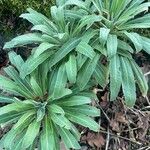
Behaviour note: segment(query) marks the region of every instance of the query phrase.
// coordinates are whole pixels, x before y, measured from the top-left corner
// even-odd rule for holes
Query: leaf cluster
[[[52,150],[59,149],[56,144],[59,139],[59,134],[64,142],[67,148],[81,149],[78,143],[79,138],[77,131],[72,122],[82,125],[89,128],[94,131],[98,131],[99,126],[88,116],[94,117],[100,114],[98,110],[88,105],[91,101],[88,97],[94,96],[90,92],[93,86],[100,85],[103,89],[109,84],[110,92],[110,102],[116,99],[122,87],[126,105],[131,107],[134,106],[136,99],[136,84],[137,84],[143,96],[146,96],[148,89],[146,80],[141,70],[133,58],[134,55],[142,50],[150,54],[150,39],[135,32],[131,29],[150,28],[150,14],[147,13],[150,3],[143,0],[90,0],[57,0],[56,5],[51,7],[51,17],[49,18],[30,8],[27,9],[27,13],[22,14],[20,17],[29,21],[33,26],[30,33],[18,36],[5,44],[4,49],[10,49],[16,47],[21,47],[30,44],[36,44],[32,50],[31,55],[25,62],[19,56],[14,53],[10,52],[10,60],[13,65],[5,69],[12,80],[5,77],[1,77],[0,82],[1,87],[20,96],[24,97],[23,101],[18,99],[18,97],[11,99],[4,97],[1,101],[10,102],[14,104],[9,104],[1,108],[3,123],[9,121],[4,117],[8,114],[21,115],[15,119],[10,115],[13,121],[18,121],[15,125],[19,123],[23,115],[29,115],[33,120],[29,119],[27,126],[24,127],[25,123],[21,124],[20,128],[23,128],[21,134],[16,133],[12,133],[14,138],[21,136],[19,144],[14,144],[14,148],[26,147],[24,148],[34,147],[34,144],[44,150],[52,148]],[[3,142],[5,147],[11,147],[13,144],[8,145],[7,135]],[[31,115],[21,112],[27,110]],[[22,109],[17,108],[18,104]],[[139,15],[144,12],[143,16]],[[8,106],[8,112],[6,111]],[[33,134],[28,133],[33,132]]]

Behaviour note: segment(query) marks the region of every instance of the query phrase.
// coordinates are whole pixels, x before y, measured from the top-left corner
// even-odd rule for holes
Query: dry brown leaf
[[[108,102],[108,93],[107,91],[104,95],[104,96],[101,97],[101,101],[100,104],[102,108],[105,108],[107,106]]]
[[[105,145],[105,140],[102,135],[103,134],[97,133],[91,133],[89,132],[87,136],[87,139],[86,139],[88,143],[91,147],[95,147],[96,146],[98,148],[100,148]]]
[[[120,132],[119,124],[115,119],[111,119],[110,123],[110,127],[111,126],[113,131]]]
[[[124,114],[121,112],[119,112],[115,114],[115,117],[116,121],[120,122],[121,123],[128,124],[128,123],[127,119],[126,119]]]

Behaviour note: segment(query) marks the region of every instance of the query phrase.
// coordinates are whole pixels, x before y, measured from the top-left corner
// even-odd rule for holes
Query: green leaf
[[[76,107],[77,106],[71,107],[64,107],[64,110],[67,110],[73,112],[74,114],[78,113],[93,117],[100,116],[100,110],[92,106],[84,105],[83,105]]]
[[[85,42],[81,41],[77,47],[76,50],[82,54],[90,58],[91,59],[93,59],[96,54],[91,46]]]
[[[89,117],[85,115],[78,113],[75,114],[70,111],[68,111],[67,114],[68,118],[73,122],[81,125],[85,127],[88,127],[89,129],[94,131],[97,132],[99,131],[100,127],[98,124]]]
[[[86,104],[92,103],[91,102],[90,98],[83,96],[73,96],[69,98],[65,98],[61,100],[59,100],[55,103],[65,106],[74,106]]]
[[[24,112],[11,112],[1,115],[0,116],[0,124],[5,123],[9,121],[10,122],[15,119],[21,116]]]
[[[88,15],[83,17],[81,20],[81,24],[79,25],[78,29],[82,29],[85,25],[86,26],[86,30],[90,28],[95,22],[100,22],[102,20],[101,16],[93,14],[92,15]]]
[[[65,114],[64,110],[59,106],[55,104],[52,104],[48,106],[48,110],[53,113],[60,114]]]
[[[54,56],[50,61],[50,68],[54,66],[54,65],[60,61],[69,53],[74,49],[75,49],[75,47],[79,44],[80,40],[79,38],[74,38],[72,39],[67,42],[56,52]]]
[[[65,65],[66,65],[66,71],[68,79],[70,83],[75,83],[76,82],[77,70],[77,64],[75,54],[74,56],[73,54],[69,56],[69,60],[67,61]]]
[[[57,129],[60,134],[63,141],[64,141],[65,145],[69,150],[71,148],[76,149],[80,149],[81,148],[78,142],[74,136],[70,133],[71,132],[66,129],[57,127],[59,128],[57,128]]]
[[[132,60],[132,56],[130,52],[124,50],[118,49],[118,50],[117,54]]]
[[[37,117],[36,121],[38,122],[42,120],[43,120],[43,119],[45,115],[45,106],[41,106],[43,107],[39,107],[37,111]]]
[[[111,101],[115,100],[118,95],[118,93],[119,93],[122,81],[120,67],[120,62],[119,57],[120,56],[117,55],[113,56],[110,60],[110,67],[109,65],[110,71],[110,99]]]
[[[21,127],[23,130],[27,125],[28,127],[28,125],[32,120],[33,116],[35,113],[35,111],[34,110],[30,110],[28,111],[23,115],[22,116],[18,121],[13,127],[13,128],[15,131],[19,131]]]
[[[124,30],[138,28],[149,28],[150,26],[150,15],[149,14],[142,17],[135,19],[132,20],[128,22],[123,25],[122,24],[122,28],[120,25],[119,29]]]
[[[0,108],[0,115],[2,115],[8,113],[12,111],[18,111],[19,110],[19,106],[15,103],[11,103],[13,104],[9,104]]]
[[[42,133],[40,137],[41,149],[42,150],[54,150],[55,145],[54,140],[53,129],[51,124],[50,121],[46,115],[45,117],[45,121],[44,121]]]
[[[55,6],[52,6],[51,9],[51,15],[52,17],[60,28],[62,32],[63,30],[64,32],[65,24],[66,24],[65,21],[64,14],[64,10],[62,6],[57,6],[59,7]]]
[[[131,66],[131,65],[127,58],[123,57],[120,57],[121,64],[122,78],[122,87],[125,98],[125,103],[126,101],[127,106],[131,107],[135,104],[136,98],[136,90],[134,76]]]
[[[131,32],[132,33],[128,33],[126,30],[124,33],[133,43],[136,49],[136,53],[137,52],[141,51],[143,47],[142,42],[142,40],[139,34]]]
[[[50,57],[52,57],[50,56],[54,53],[51,51],[47,51],[45,52],[39,56],[35,59],[32,57],[28,58],[28,59],[25,63],[21,68],[20,75],[23,80],[28,74],[29,74],[35,70],[38,66]]]
[[[106,86],[107,82],[107,77],[108,69],[101,64],[97,64],[97,65],[93,74],[93,75],[98,83],[98,84],[104,88]]]
[[[110,29],[104,28],[100,28],[100,36],[99,34],[100,43],[104,46],[107,41],[108,36],[110,31]]]
[[[72,93],[73,92],[69,89],[64,88],[66,87],[67,80],[66,71],[66,69],[65,64],[62,64],[58,69],[58,70],[55,74],[55,79],[54,77],[52,83],[51,81],[50,93],[50,97],[52,100],[60,98],[66,95],[68,95]]]
[[[51,28],[48,28],[50,27],[42,24],[39,25],[36,25],[31,28],[32,31],[37,30],[38,31],[42,31],[40,32],[50,35],[54,34],[53,33],[53,32]]]
[[[37,49],[36,49],[34,53],[34,57],[35,59],[40,55],[47,50],[48,50],[54,47],[54,45],[46,42],[42,43],[41,43]]]
[[[88,58],[88,57],[85,56],[80,53],[77,53],[77,66],[79,71],[84,64]]]
[[[24,64],[24,61],[19,54],[18,56],[14,51],[11,51],[7,54],[9,55],[9,59],[12,65],[13,65],[20,71],[21,66]]]
[[[142,71],[139,66],[138,66],[134,60],[132,60],[130,61],[134,74],[135,78],[140,89],[143,96],[145,97],[147,95],[148,89],[148,85],[145,77],[143,73],[142,72]]]
[[[10,78],[12,78],[17,85],[19,89],[18,92],[20,91],[21,94],[28,98],[30,98],[34,97],[34,94],[31,88],[29,82],[28,84],[27,80],[22,80],[19,76],[18,72],[16,71],[14,67],[10,66],[8,66],[8,67],[4,69],[4,70]]]
[[[98,61],[100,57],[100,55],[98,54],[96,55],[95,56],[92,60],[89,59],[87,60],[79,71],[77,79],[77,84],[81,90],[83,90],[89,81],[96,67]]]
[[[93,38],[94,38],[95,35],[97,35],[98,30],[94,29],[90,29],[86,31],[85,34],[83,34],[81,38],[81,42],[88,43],[89,43],[89,41]]]
[[[7,49],[21,46],[34,43],[39,43],[43,42],[43,40],[40,33],[30,33],[26,34],[16,37],[9,42],[8,42],[4,45],[4,49]]]
[[[30,80],[31,86],[36,95],[37,96],[38,96],[42,97],[43,95],[42,89],[41,88],[34,77],[32,76]]]
[[[51,115],[50,113],[51,117],[51,118],[55,124],[56,124],[62,128],[65,128],[69,130],[70,128],[71,130],[71,123],[70,122],[64,115],[52,113]]]
[[[41,122],[37,122],[35,119],[29,126],[24,136],[22,143],[22,148],[26,148],[25,149],[29,147],[34,141],[38,134],[40,129]]]
[[[142,36],[142,40],[143,50],[149,54],[150,54],[150,39]]]
[[[14,101],[14,99],[9,97],[1,96],[0,97],[0,103],[13,103]]]
[[[117,37],[116,35],[111,35],[109,34],[107,41],[107,49],[108,57],[110,58],[115,55],[116,55],[117,51],[118,44]]]
[[[12,92],[19,95],[19,91],[18,90],[19,88],[17,84],[8,78],[4,77],[5,76],[0,75],[0,88],[2,89],[9,90],[7,91]]]
[[[55,31],[57,31],[57,29],[54,23],[52,22],[46,17],[40,13],[39,13],[36,11],[30,8],[27,9],[27,10],[29,13],[22,14],[20,17],[26,19],[34,25],[39,25],[44,24],[48,26],[50,30],[51,29]]]
[[[118,48],[123,50],[128,51],[132,53],[134,52],[134,51],[130,45],[128,43],[118,39]]]
[[[75,5],[82,8],[86,9],[86,7],[84,3],[84,2],[77,0],[67,0],[65,4],[65,6],[70,5]]]

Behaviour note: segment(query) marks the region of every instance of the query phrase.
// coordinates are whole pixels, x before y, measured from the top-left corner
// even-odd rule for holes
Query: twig
[[[136,144],[140,145],[142,144],[138,142],[125,137],[124,137],[110,133],[109,132],[110,135],[115,137],[119,138],[132,142],[132,143],[136,143]],[[106,131],[100,130],[101,133],[108,134]]]
[[[109,131],[109,127],[108,125],[107,134],[107,138],[106,143],[105,150],[108,150],[109,143],[110,137]]]
[[[105,116],[109,123],[110,123],[110,119],[109,118],[102,108],[100,107],[102,106],[99,106]]]
[[[145,147],[143,147],[136,150],[144,150],[146,148],[146,150],[149,150],[150,148],[149,146],[145,146]]]
[[[150,71],[146,73],[145,72],[144,76],[148,76],[150,73]]]
[[[148,97],[149,96],[145,96],[145,98],[149,106],[150,106],[150,101]]]

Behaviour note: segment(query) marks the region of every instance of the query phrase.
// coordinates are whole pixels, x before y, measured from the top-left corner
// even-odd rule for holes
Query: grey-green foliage
[[[79,149],[81,148],[78,142],[80,138],[80,134],[76,128],[73,124],[75,123],[87,127],[93,131],[98,132],[100,127],[91,117],[100,116],[100,110],[94,107],[90,106],[91,101],[91,97],[87,96],[89,94],[95,96],[95,94],[86,91],[81,92],[77,89],[74,93],[75,86],[70,87],[67,81],[66,70],[65,63],[61,64],[59,68],[55,71],[49,71],[48,65],[48,61],[43,63],[30,74],[29,74],[22,80],[20,73],[21,68],[25,63],[19,55],[14,52],[10,52],[9,57],[12,65],[11,65],[4,69],[8,77],[0,76],[0,85],[2,89],[12,94],[12,96],[8,96],[0,95],[0,103],[5,103],[6,105],[0,108],[0,124],[13,124],[11,130],[6,133],[1,140],[1,147],[7,149],[19,150],[28,149],[34,150],[36,148],[44,150],[60,150],[59,145],[60,140],[64,140],[63,141],[67,149],[73,148],[74,149]],[[85,97],[83,94],[83,92],[88,93]]]
[[[58,0],[56,2],[56,6],[51,7],[51,18],[49,19],[41,14],[31,9],[28,9],[28,13],[23,14],[20,16],[33,24],[32,33],[20,36],[15,38],[4,46],[4,48],[11,48],[33,43],[39,44],[39,47],[33,49],[31,57],[25,63],[25,65],[22,70],[26,70],[24,74],[22,72],[22,79],[36,69],[36,67],[45,61],[49,61],[49,68],[53,69],[56,65],[60,66],[60,64],[65,63],[68,79],[72,83],[76,82],[80,89],[81,90],[87,88],[87,84],[94,81],[95,85],[99,84],[104,88],[108,82],[108,72],[110,77],[110,100],[115,100],[121,88],[122,87],[125,98],[125,101],[128,106],[134,106],[136,99],[136,83],[138,84],[144,97],[147,93],[148,87],[145,79],[140,69],[136,64],[132,56],[133,55],[143,50],[150,54],[150,39],[132,31],[132,29],[146,28],[150,28],[150,14],[147,13],[150,2],[146,2],[143,0],[112,0],[111,2],[107,0]],[[106,57],[107,62],[104,66],[99,62]],[[144,12],[146,13],[142,16],[137,16]],[[38,62],[33,63],[34,59]]]

